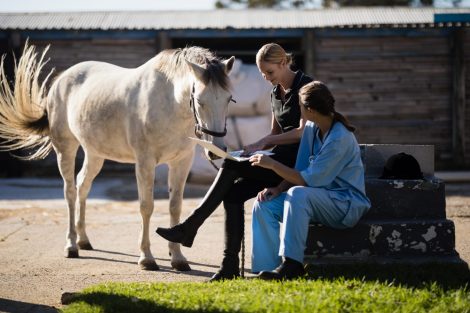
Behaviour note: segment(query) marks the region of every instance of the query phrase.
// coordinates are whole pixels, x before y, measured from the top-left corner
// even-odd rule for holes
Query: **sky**
[[[142,11],[149,10],[211,10],[215,8],[214,4],[216,0],[0,0],[0,12],[49,12],[72,11],[127,11],[138,10]],[[452,7],[452,0],[434,0],[435,7]],[[462,0],[462,7],[470,7],[470,0]],[[320,6],[321,0],[315,0],[311,8]]]
[[[144,10],[209,10],[214,9],[215,0],[0,0],[0,12],[42,12],[79,11],[101,11]]]

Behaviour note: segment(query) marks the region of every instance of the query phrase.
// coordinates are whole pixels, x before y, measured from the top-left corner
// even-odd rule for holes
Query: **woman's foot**
[[[222,263],[219,269],[212,277],[209,281],[210,282],[235,279],[240,277],[239,259],[238,254],[225,254],[228,252],[226,249],[225,253],[224,259],[223,257]]]
[[[288,280],[295,279],[301,277],[305,275],[305,270],[303,264],[299,262],[289,258],[285,258],[282,264],[273,271],[261,271],[257,277],[264,280]]]
[[[236,279],[240,277],[240,273],[239,273],[238,269],[235,271],[229,271],[222,269],[221,269],[213,275],[209,281],[210,282],[211,282]]]
[[[191,247],[195,238],[196,232],[191,232],[187,230],[183,224],[178,224],[173,227],[167,228],[158,227],[156,231],[160,236],[167,240],[172,242],[179,243],[186,247]]]

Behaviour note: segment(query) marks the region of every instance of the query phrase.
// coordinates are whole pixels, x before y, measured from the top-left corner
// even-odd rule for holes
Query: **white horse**
[[[138,263],[144,270],[159,270],[150,249],[149,230],[150,217],[154,209],[153,191],[156,165],[167,162],[169,169],[169,206],[171,227],[179,222],[184,187],[193,157],[195,143],[187,138],[196,135],[224,149],[223,137],[226,132],[226,117],[231,96],[228,75],[234,62],[234,56],[225,61],[218,60],[209,50],[197,47],[163,51],[138,68],[129,69],[102,62],[82,62],[63,72],[54,82],[46,95],[45,81],[39,84],[39,75],[44,64],[46,48],[39,59],[34,47],[27,44],[15,70],[16,76],[14,90],[10,89],[4,73],[2,60],[0,76],[0,137],[5,140],[2,144],[2,149],[36,148],[35,152],[25,159],[44,158],[53,148],[57,155],[58,166],[64,182],[64,194],[68,209],[68,227],[66,235],[65,256],[71,258],[78,257],[78,249],[93,250],[85,229],[85,214],[86,200],[93,180],[101,169],[105,159],[135,164],[142,223],[140,238],[140,256]],[[178,270],[191,270],[186,259],[181,252],[179,244],[169,243],[172,267]],[[76,154],[80,145],[84,151],[84,162],[75,182],[74,172]],[[213,157],[206,150],[207,157]]]

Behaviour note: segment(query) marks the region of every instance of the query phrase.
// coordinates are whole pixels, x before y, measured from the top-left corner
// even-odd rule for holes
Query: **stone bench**
[[[369,211],[354,228],[342,230],[333,229],[320,224],[310,224],[305,254],[307,263],[336,262],[348,260],[369,262],[375,260],[403,261],[414,260],[430,261],[437,260],[441,263],[444,258],[450,262],[459,261],[458,254],[455,250],[455,230],[454,223],[446,218],[445,193],[445,183],[434,175],[434,151],[433,146],[404,145],[361,145],[361,156],[365,167],[366,187],[366,193],[370,200],[372,205]],[[413,155],[419,163],[424,176],[424,180],[418,180],[380,179],[386,161],[391,155],[402,152]]]

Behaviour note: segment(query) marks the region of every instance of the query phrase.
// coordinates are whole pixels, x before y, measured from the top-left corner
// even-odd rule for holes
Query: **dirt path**
[[[94,187],[88,204],[87,217],[87,231],[95,251],[80,251],[80,259],[67,259],[63,257],[63,247],[65,242],[66,218],[61,181],[56,179],[48,180],[41,180],[0,180],[0,311],[11,312],[55,312],[54,307],[60,307],[60,297],[63,292],[72,292],[97,283],[109,281],[162,281],[166,282],[183,281],[205,281],[216,271],[220,262],[223,243],[223,212],[220,207],[200,230],[192,249],[183,248],[183,252],[190,262],[193,271],[181,273],[171,269],[166,242],[152,232],[158,225],[169,225],[169,215],[167,205],[165,187],[156,187],[155,211],[151,221],[151,237],[152,251],[161,270],[156,272],[148,272],[140,270],[136,263],[139,255],[138,242],[140,220],[134,180],[120,179],[99,179]],[[456,247],[462,258],[470,264],[470,186],[466,185],[448,186],[447,209],[448,217],[454,221],[456,226]],[[187,188],[182,216],[187,216],[203,195],[208,186],[191,185]],[[247,240],[246,268],[250,267],[250,240]],[[251,223],[250,214],[246,213],[247,225]],[[248,226],[245,235],[250,238],[250,230]]]

